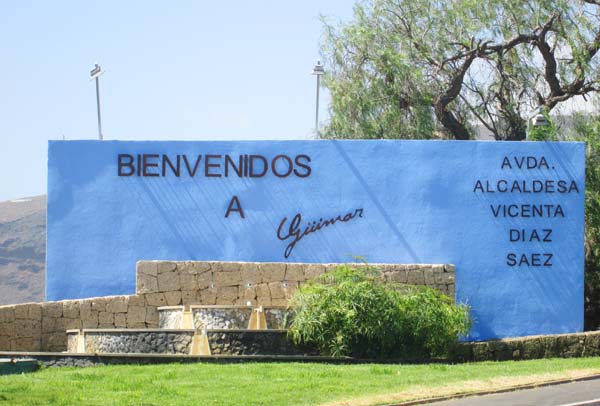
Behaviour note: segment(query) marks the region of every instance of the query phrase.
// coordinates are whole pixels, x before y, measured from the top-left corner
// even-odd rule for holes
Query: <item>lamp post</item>
[[[97,107],[98,131],[99,140],[103,140],[101,121],[100,97],[99,88],[99,78],[104,72],[101,68],[99,64],[95,63],[95,67],[90,71],[90,75],[91,79],[89,80],[95,80],[96,91]]]
[[[316,101],[315,124],[315,129],[317,138],[320,138],[318,117],[319,113],[319,95],[320,81],[320,77],[325,73],[324,68],[319,59],[314,67],[311,74],[317,76],[316,95]]]
[[[541,113],[541,108],[537,108],[534,112],[529,118],[527,124],[527,139],[529,139],[530,135],[531,127],[539,127],[548,126],[550,123],[545,116]]]

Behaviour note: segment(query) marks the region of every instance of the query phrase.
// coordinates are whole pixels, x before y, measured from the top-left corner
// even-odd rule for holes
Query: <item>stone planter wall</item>
[[[247,329],[253,311],[253,307],[244,306],[216,307],[209,307],[211,306],[201,307],[191,306],[191,309],[193,317],[194,328],[199,329]]]
[[[287,306],[289,299],[297,287],[309,279],[339,264],[252,263],[232,262],[194,262],[140,261],[137,265],[137,294],[63,301],[0,306],[0,351],[65,351],[67,347],[67,329],[126,328],[157,328],[159,320],[157,310],[158,306],[201,305],[246,305],[248,301],[254,306]],[[385,280],[418,285],[426,285],[439,290],[454,298],[455,286],[454,265],[406,265],[372,264],[382,269]]]
[[[160,307],[157,309],[159,316],[159,329],[181,329],[183,321],[184,306],[170,306],[168,307]]]
[[[86,330],[84,329],[82,333],[85,338],[84,344],[84,349],[85,353],[96,353],[100,354],[105,353],[143,353],[189,355],[194,333],[192,330],[161,330],[157,329],[151,330],[146,329],[142,330],[134,329],[96,329]],[[69,339],[68,341],[69,345],[67,351],[71,353],[77,353],[77,341],[78,331],[73,331],[68,333]]]
[[[532,336],[481,342],[468,342],[458,344],[451,358],[459,362],[519,360],[550,358],[566,358],[600,356],[600,331],[582,333],[538,336]]]
[[[207,334],[210,350],[212,355],[312,355],[319,355],[317,351],[311,348],[294,345],[287,337],[287,332],[284,330],[208,330]]]

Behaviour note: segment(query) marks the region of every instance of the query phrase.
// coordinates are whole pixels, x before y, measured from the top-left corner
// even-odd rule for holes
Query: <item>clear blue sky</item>
[[[351,20],[354,1],[349,0],[319,1],[172,1],[19,1],[2,2],[0,15],[0,201],[46,193],[47,139],[97,139],[95,87],[89,80],[89,72],[96,61],[107,71],[101,78],[101,94],[103,130],[106,139],[149,140],[299,139],[312,138],[314,130],[315,79],[310,72],[319,55],[322,26],[319,16],[324,14],[332,22]],[[322,91],[320,118],[326,119],[328,95]]]

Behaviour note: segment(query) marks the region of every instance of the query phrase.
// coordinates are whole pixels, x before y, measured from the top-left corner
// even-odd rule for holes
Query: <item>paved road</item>
[[[499,394],[469,397],[447,401],[431,403],[432,406],[478,406],[483,405],[488,406],[516,406],[525,405],[548,406],[580,406],[600,406],[600,379],[593,379],[595,380],[584,381],[532,389],[523,390]]]

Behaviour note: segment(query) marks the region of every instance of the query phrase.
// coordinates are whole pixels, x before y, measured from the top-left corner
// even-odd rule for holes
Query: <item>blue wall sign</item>
[[[133,293],[135,289],[135,263],[139,260],[213,260],[236,261],[349,262],[357,255],[372,263],[452,263],[456,265],[456,300],[470,304],[475,321],[469,339],[475,339],[582,331],[583,325],[583,260],[585,144],[579,143],[416,141],[149,142],[50,141],[49,146],[47,237],[47,300],[53,300]]]

